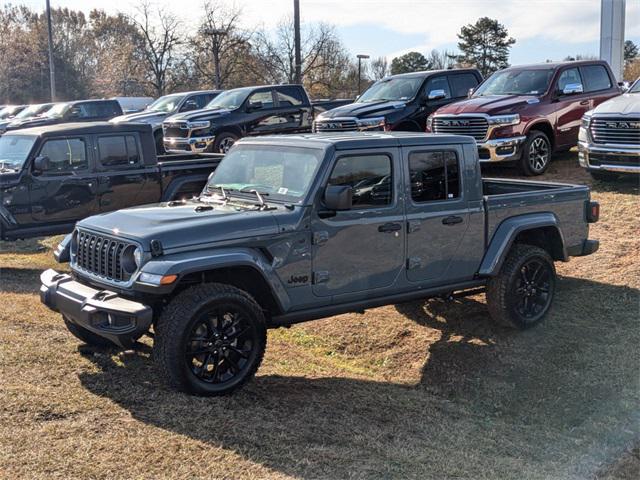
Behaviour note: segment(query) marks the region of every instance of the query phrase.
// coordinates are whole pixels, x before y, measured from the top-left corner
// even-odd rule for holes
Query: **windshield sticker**
[[[282,187],[280,187],[277,192],[278,194],[282,195],[286,195],[288,191],[288,188]]]

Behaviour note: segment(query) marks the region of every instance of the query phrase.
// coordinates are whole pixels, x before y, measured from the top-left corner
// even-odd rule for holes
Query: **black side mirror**
[[[352,208],[352,198],[353,194],[352,187],[340,185],[330,185],[326,187],[324,195],[324,203],[327,208],[334,211],[349,210]]]
[[[253,111],[258,110],[263,108],[263,103],[260,101],[256,102],[250,102],[248,105],[247,110],[249,111]]]
[[[49,157],[45,156],[39,156],[34,159],[34,170],[37,172],[42,172],[46,171],[50,169],[51,163]]]

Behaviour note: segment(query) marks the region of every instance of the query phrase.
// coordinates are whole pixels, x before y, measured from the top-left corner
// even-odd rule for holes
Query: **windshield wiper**
[[[242,193],[254,193],[256,196],[259,202],[259,206],[260,210],[268,209],[269,208],[263,197],[267,196],[270,194],[266,192],[259,192],[258,190],[252,189],[248,189],[244,188],[240,190],[238,190]]]
[[[0,162],[0,173],[14,173],[19,171],[19,169],[15,167],[11,167],[7,162]]]

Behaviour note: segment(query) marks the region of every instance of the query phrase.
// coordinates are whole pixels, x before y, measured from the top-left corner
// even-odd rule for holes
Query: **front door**
[[[392,285],[398,278],[404,266],[405,248],[404,207],[401,194],[403,178],[401,170],[398,149],[391,148],[387,151],[363,151],[338,153],[326,185],[347,185],[353,188],[353,207],[347,211],[329,212],[324,210],[322,204],[317,205],[312,222],[313,242],[313,293],[318,296],[327,296],[367,292]]]
[[[403,148],[403,153],[410,181],[410,192],[407,192],[407,242],[408,246],[407,275],[409,281],[424,283],[447,283],[472,275],[476,265],[468,265],[469,272],[464,271],[465,266],[458,261],[464,259],[470,252],[458,256],[458,251],[465,240],[469,224],[469,210],[463,194],[463,178],[460,165],[463,153],[459,146],[450,146]],[[482,251],[482,235],[479,234],[476,248]]]
[[[310,112],[310,108],[304,106],[306,100],[302,98],[303,93],[300,88],[295,86],[280,86],[276,88],[277,105],[279,120],[279,125],[280,133],[296,133],[305,131],[309,131],[311,125]]]
[[[276,110],[273,94],[273,90],[260,90],[253,93],[247,99],[245,108],[246,112],[246,131],[247,135],[264,135],[274,133],[279,133],[282,121]]]
[[[49,167],[46,171],[40,172],[32,171],[32,181],[30,187],[30,194],[32,209],[32,217],[36,223],[61,223],[74,222],[97,212],[96,173],[88,151],[87,141],[83,138],[56,138],[45,141],[37,155],[49,158]]]
[[[583,80],[578,67],[572,67],[564,70],[560,73],[556,84],[557,106],[557,116],[556,129],[557,147],[560,148],[576,145],[581,119],[585,112],[592,108],[592,95],[585,91]],[[567,85],[581,85],[582,92],[567,94],[562,93]]]
[[[97,137],[96,144],[99,192],[99,208],[101,212],[106,212],[137,205],[157,202],[161,196],[159,180],[155,181],[150,176],[150,167],[145,167],[140,154],[141,149],[138,136],[133,134],[125,135],[106,135]]]

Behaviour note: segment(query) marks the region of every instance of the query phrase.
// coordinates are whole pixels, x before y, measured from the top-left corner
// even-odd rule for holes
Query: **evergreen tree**
[[[460,65],[474,66],[479,69],[483,76],[487,76],[497,70],[508,67],[509,50],[516,40],[510,37],[506,28],[496,20],[486,17],[482,17],[474,24],[463,26],[458,36],[459,40],[458,47],[461,53],[457,58]]]

